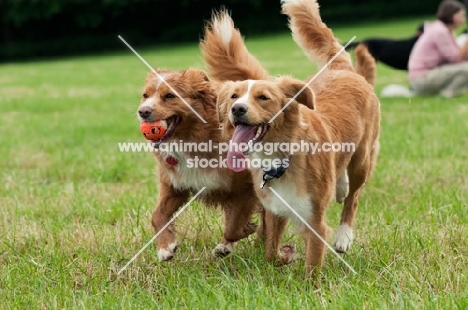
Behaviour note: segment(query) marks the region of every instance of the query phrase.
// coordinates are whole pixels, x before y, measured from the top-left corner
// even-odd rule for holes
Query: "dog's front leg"
[[[302,229],[302,235],[304,239],[306,248],[305,277],[313,280],[316,288],[319,288],[320,278],[320,273],[324,257],[327,249],[324,241],[328,242],[329,237],[333,231],[325,222],[325,212],[332,195],[331,196],[332,191],[330,190],[330,195],[323,195],[330,198],[325,199],[316,199],[313,204],[313,213],[311,217],[308,221],[310,228],[305,225]],[[315,234],[316,232],[321,238],[321,239]],[[315,233],[310,229],[311,227],[315,232]]]
[[[158,257],[160,261],[167,261],[172,259],[177,248],[177,242],[175,236],[175,231],[173,223],[164,228],[178,209],[188,200],[189,195],[188,191],[177,191],[170,185],[160,183],[160,192],[159,201],[152,215],[152,224],[156,233],[160,235],[156,238],[156,242],[158,251]]]
[[[220,243],[216,247],[213,251],[213,254],[220,257],[223,257],[229,254],[233,251],[233,247],[236,241],[247,237],[257,231],[257,225],[250,221],[254,212],[260,210],[259,202],[253,191],[246,190],[232,195],[236,198],[224,206],[223,207],[225,220],[224,231],[224,236]]]
[[[337,180],[336,189],[336,202],[341,204],[342,203],[343,203],[349,192],[349,180],[346,169]]]
[[[289,219],[282,217],[278,216],[270,211],[266,209],[264,219],[264,238],[266,249],[266,258],[268,261],[272,261],[280,265],[289,264],[297,258],[297,254],[293,246],[287,245],[280,246],[285,229]]]

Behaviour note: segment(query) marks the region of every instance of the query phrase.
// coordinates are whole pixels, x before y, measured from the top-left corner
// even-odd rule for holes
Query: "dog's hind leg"
[[[183,191],[179,192],[169,185],[161,184],[159,202],[152,215],[152,224],[156,233],[160,233],[156,240],[158,252],[158,257],[160,261],[167,261],[173,258],[174,255],[177,248],[177,244],[175,236],[175,231],[173,223],[163,229],[171,219],[176,212],[188,199],[189,195],[188,191]]]
[[[349,193],[345,199],[340,224],[337,230],[336,235],[335,244],[334,242],[336,252],[345,253],[351,246],[354,237],[353,230],[354,220],[358,205],[359,194],[361,190],[370,176],[371,170],[374,164],[373,151],[375,148],[370,152],[363,148],[356,151],[347,169],[349,178]]]

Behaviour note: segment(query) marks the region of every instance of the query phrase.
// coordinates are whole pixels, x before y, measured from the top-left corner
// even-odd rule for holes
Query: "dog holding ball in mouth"
[[[167,122],[164,120],[159,120],[153,123],[149,123],[145,121],[140,124],[140,130],[143,134],[147,140],[156,141],[161,139],[164,135],[166,131],[167,127]]]
[[[210,80],[203,70],[189,69],[181,71],[159,70],[148,73],[137,113],[140,123],[140,130],[146,139],[152,142],[156,150],[155,155],[157,162],[159,199],[152,216],[152,224],[156,233],[161,232],[156,239],[159,261],[166,261],[173,258],[177,247],[174,223],[170,224],[167,228],[163,229],[179,209],[187,203],[192,195],[198,194],[197,199],[201,200],[206,206],[221,207],[224,213],[224,235],[212,254],[222,257],[232,252],[235,242],[246,237],[255,232],[257,227],[251,220],[255,212],[262,210],[261,204],[255,193],[251,173],[247,170],[237,173],[227,168],[212,166],[196,167],[187,164],[195,158],[209,160],[225,158],[227,154],[221,154],[217,148],[201,151],[196,148],[188,150],[165,150],[163,143],[184,143],[199,144],[211,141],[212,145],[228,143],[228,139],[222,136],[216,103],[218,84]]]

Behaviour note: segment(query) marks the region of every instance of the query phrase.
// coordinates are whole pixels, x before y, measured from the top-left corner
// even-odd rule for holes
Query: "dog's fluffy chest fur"
[[[253,169],[254,183],[256,187],[257,193],[265,207],[276,215],[289,218],[295,221],[299,221],[298,217],[294,213],[285,203],[285,202],[297,212],[302,218],[306,220],[311,216],[313,207],[310,195],[304,190],[299,188],[297,182],[301,182],[301,180],[291,175],[291,171],[286,171],[284,175],[278,179],[273,179],[266,183],[263,189],[259,189],[263,179],[263,171],[260,169]],[[255,153],[252,158],[264,159],[266,156]],[[269,187],[275,190],[284,201],[281,200]]]
[[[192,167],[188,167],[188,161],[189,157],[185,154],[180,152],[161,152],[160,154],[164,159],[170,156],[174,157],[178,162],[174,169],[167,169],[167,174],[174,188],[182,190],[185,189],[193,189],[197,191],[204,187],[206,187],[204,194],[215,190],[226,189],[230,187],[230,182],[228,178],[223,177],[219,170],[219,169]]]
[[[313,207],[309,196],[305,195],[299,196],[296,185],[293,183],[287,182],[283,182],[279,180],[272,180],[270,184],[265,186],[262,191],[266,192],[261,197],[262,202],[265,207],[276,215],[289,218],[295,221],[299,221],[297,216],[288,206],[288,205],[297,212],[299,216],[306,220],[311,216]],[[267,187],[272,187],[285,202],[284,202],[274,193]]]

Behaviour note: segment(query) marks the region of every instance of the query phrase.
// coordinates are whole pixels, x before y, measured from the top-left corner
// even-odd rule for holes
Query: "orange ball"
[[[140,125],[140,130],[147,140],[157,140],[161,139],[164,135],[166,131],[166,128],[161,120],[158,120],[158,121],[151,123],[146,122],[142,122]]]

